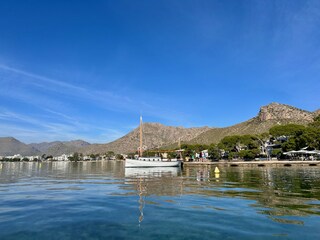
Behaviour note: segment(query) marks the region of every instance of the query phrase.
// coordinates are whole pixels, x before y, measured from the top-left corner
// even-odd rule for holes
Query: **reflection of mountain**
[[[8,162],[0,163],[0,183],[4,182],[17,181],[21,178],[28,177],[28,178],[33,177],[55,178],[68,179],[83,179],[95,176],[103,175],[104,177],[115,178],[122,178],[124,175],[124,166],[123,162],[119,161],[99,161],[95,162]]]

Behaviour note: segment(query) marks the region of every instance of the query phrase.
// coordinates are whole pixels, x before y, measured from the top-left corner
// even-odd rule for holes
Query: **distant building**
[[[195,154],[196,158],[204,158],[205,159],[209,157],[208,150],[204,150],[199,153],[197,153]]]
[[[70,156],[72,155],[61,154],[63,155],[57,157],[53,157],[53,160],[60,161],[68,161]]]
[[[16,154],[12,156],[6,156],[6,158],[11,159],[22,159],[22,155],[20,154]]]

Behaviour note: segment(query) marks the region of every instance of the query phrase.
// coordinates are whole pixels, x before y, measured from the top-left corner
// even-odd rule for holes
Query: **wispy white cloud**
[[[141,102],[135,101],[127,96],[120,95],[115,92],[111,91],[99,90],[95,90],[84,87],[78,86],[70,83],[64,82],[46,77],[1,64],[0,65],[0,70],[6,71],[17,74],[23,76],[19,81],[25,81],[26,84],[32,85],[36,87],[41,88],[47,92],[56,92],[63,95],[68,96],[72,96],[76,98],[73,100],[82,99],[93,102],[103,108],[114,111],[120,111],[127,110],[134,111],[142,105],[145,105]]]
[[[0,130],[1,136],[13,136],[26,142],[64,140],[82,139],[94,143],[104,143],[112,141],[126,134],[118,129],[105,128],[86,123],[74,122],[71,117],[65,116],[66,119],[71,121],[59,123],[54,120],[50,121],[29,116],[10,111],[0,107]],[[61,113],[57,114],[61,117]],[[96,134],[92,134],[93,131]]]
[[[182,112],[172,111],[170,107],[172,103],[172,100],[166,100],[163,95],[155,92],[147,93],[142,93],[135,89],[132,90],[130,96],[127,94],[118,94],[117,91],[109,91],[92,89],[53,79],[2,64],[0,64],[0,70],[12,73],[19,75],[15,77],[10,76],[11,82],[7,83],[14,86],[13,88],[7,92],[0,92],[0,95],[4,95],[27,102],[41,108],[54,111],[58,108],[64,108],[67,112],[71,107],[72,103],[59,101],[59,94],[62,94],[63,96],[72,98],[72,101],[82,101],[89,102],[94,107],[98,107],[110,111],[124,113],[143,113],[150,116],[173,122],[179,121],[184,115]],[[23,81],[27,85],[42,89],[42,91],[33,90],[27,87],[15,86],[12,79],[19,83],[20,86]],[[58,95],[54,97],[48,95],[49,92],[56,92]],[[152,104],[157,102],[165,105],[166,109],[159,107],[159,104]]]
[[[0,64],[0,69],[7,71],[12,72],[17,74],[26,76],[30,78],[30,80],[39,80],[47,84],[49,83],[50,84],[56,85],[64,88],[71,89],[78,91],[83,91],[84,89],[80,87],[67,83],[60,81],[52,79],[42,76],[32,73],[15,68]],[[41,85],[44,86],[46,85]]]

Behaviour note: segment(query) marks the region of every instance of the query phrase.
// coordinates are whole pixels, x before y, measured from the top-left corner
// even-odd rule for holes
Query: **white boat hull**
[[[131,159],[126,159],[125,162],[125,167],[176,167],[180,166],[180,161],[155,161],[149,160]]]

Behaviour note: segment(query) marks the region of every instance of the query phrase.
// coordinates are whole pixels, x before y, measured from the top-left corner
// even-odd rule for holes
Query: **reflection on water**
[[[110,177],[121,177],[124,173],[124,169],[122,165],[115,161],[101,161],[97,162],[33,162],[8,162],[0,163],[0,178],[0,182],[11,181],[17,181],[22,178],[38,177],[67,178],[76,178],[87,177],[91,175],[98,174],[103,174]]]
[[[320,168],[314,167],[268,168],[221,168],[218,174],[211,166],[176,168],[135,168],[125,169],[122,161],[104,161],[102,162],[83,162],[73,163],[69,162],[27,163],[0,163],[0,239],[100,239],[117,238],[146,239],[201,239],[206,238],[257,239],[268,239],[272,237],[287,237],[291,239],[313,239],[318,237],[320,233],[318,226],[320,219]]]
[[[180,168],[176,167],[150,167],[148,168],[125,168],[125,177],[128,178],[156,178],[164,176],[169,177],[176,177],[180,171]]]
[[[146,196],[155,194],[156,195],[176,195],[177,185],[178,181],[177,180],[178,173],[182,174],[181,173],[181,169],[177,167],[155,167],[153,168],[125,168],[125,173],[126,183],[132,186],[136,184],[137,186],[137,193],[139,197],[139,209],[140,215],[138,220],[140,225],[144,218],[143,210],[146,202]]]
[[[204,196],[237,197],[254,200],[256,202],[251,205],[258,209],[261,208],[258,212],[272,216],[275,221],[281,221],[281,219],[276,219],[277,216],[306,216],[310,214],[320,215],[319,209],[320,191],[320,169],[318,168],[228,168],[222,168],[221,172],[217,174],[213,169],[206,167],[204,168],[189,168],[184,170],[185,176],[191,176],[196,173],[198,181],[198,172],[204,172],[212,176],[209,183],[202,183],[202,186],[190,184],[188,188],[188,194],[200,194]]]

